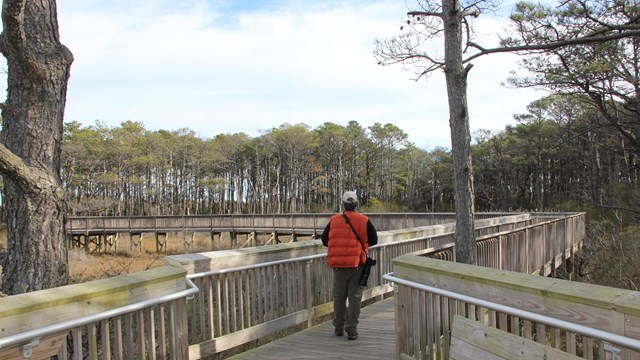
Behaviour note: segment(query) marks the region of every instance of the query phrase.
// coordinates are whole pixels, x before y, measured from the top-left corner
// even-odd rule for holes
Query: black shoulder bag
[[[376,260],[373,259],[368,256],[365,251],[364,246],[349,219],[347,215],[343,211],[343,216],[346,222],[351,228],[359,243],[361,244],[363,252],[365,252],[366,260],[362,275],[359,282],[359,286],[367,286],[367,282],[370,274],[371,268],[373,266],[376,264]]]

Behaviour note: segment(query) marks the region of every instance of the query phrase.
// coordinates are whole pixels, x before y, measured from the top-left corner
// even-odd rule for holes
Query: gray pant
[[[333,324],[336,329],[343,329],[350,333],[357,333],[358,320],[360,313],[360,308],[363,291],[366,287],[358,285],[364,266],[365,265],[361,265],[357,268],[333,268],[334,278],[334,315]],[[348,308],[347,305],[347,298],[348,300]]]

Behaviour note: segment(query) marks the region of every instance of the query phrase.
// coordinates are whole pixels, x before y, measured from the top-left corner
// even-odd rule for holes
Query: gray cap
[[[358,200],[356,192],[352,191],[347,191],[343,193],[342,199],[343,203],[352,204],[354,203],[358,203]]]

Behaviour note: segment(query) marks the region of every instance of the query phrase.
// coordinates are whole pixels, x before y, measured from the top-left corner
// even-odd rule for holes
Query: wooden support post
[[[96,246],[95,253],[100,253],[101,248],[103,243],[103,235],[106,239],[106,234],[98,234],[97,238],[96,239]]]
[[[211,248],[216,251],[219,250],[215,240],[215,232],[211,231],[210,234]]]
[[[84,237],[84,247],[85,253],[88,253],[89,251],[89,247],[90,237],[87,233]]]
[[[231,231],[233,232],[230,232],[230,244],[232,249],[238,248],[237,247],[237,234],[235,231]]]

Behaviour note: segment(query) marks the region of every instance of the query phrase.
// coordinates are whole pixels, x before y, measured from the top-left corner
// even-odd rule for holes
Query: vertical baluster
[[[594,342],[592,338],[588,337],[583,337],[585,352],[586,352],[586,356],[582,356],[588,359],[591,360],[595,359],[594,358],[594,351],[593,353],[594,347]]]
[[[73,360],[83,360],[82,338],[82,332],[81,328],[75,328],[72,330],[73,346]]]
[[[212,276],[206,276],[203,282],[203,288],[200,289],[200,292],[206,294],[206,306],[205,304],[206,312],[206,316],[205,316],[207,323],[206,322],[207,331],[205,335],[207,340],[211,340],[215,337],[214,328],[214,313],[213,296],[214,296],[212,284]]]
[[[265,321],[264,313],[266,312],[264,305],[266,301],[266,293],[264,281],[264,273],[265,269],[263,268],[256,269],[257,285],[256,294],[258,298],[258,323],[264,323]]]
[[[437,359],[442,359],[442,354],[443,342],[446,337],[444,330],[443,314],[441,310],[441,303],[443,299],[438,295],[434,295],[433,319],[436,337],[435,339],[436,343],[436,350],[435,354]]]
[[[125,315],[125,338],[126,336],[125,343],[125,358],[129,359],[133,359],[135,355],[134,338],[133,314],[134,313],[128,313],[130,314]]]
[[[511,325],[510,329],[511,333],[520,336],[520,321],[519,317],[515,316],[510,316],[510,325]]]
[[[100,326],[102,346],[102,353],[104,359],[111,359],[111,346],[110,339],[111,341],[110,333],[110,329],[109,320],[104,320],[100,321]]]
[[[436,330],[433,325],[433,300],[434,294],[423,291],[418,291],[419,295],[419,302],[417,312],[413,314],[419,318],[419,327],[420,331],[418,334],[420,341],[420,346],[421,354],[420,358],[427,357],[427,354],[432,354],[435,344],[434,339],[437,337]]]
[[[216,336],[222,336],[222,293],[221,289],[222,285],[222,275],[216,275],[212,278],[215,280],[216,302],[217,327],[216,332]]]
[[[313,304],[312,279],[312,274],[311,274],[313,267],[313,260],[309,260],[305,262],[303,270],[304,272],[304,279],[303,288],[305,292],[305,307],[308,312],[307,321],[307,328],[311,327],[313,322],[313,317],[312,312]]]
[[[97,333],[96,329],[95,324],[92,323],[87,325],[87,337],[88,347],[87,351],[88,353],[88,357],[86,358],[93,360],[97,360]]]
[[[229,285],[227,293],[228,294],[227,303],[228,301],[227,311],[230,315],[229,323],[228,328],[228,332],[231,333],[238,331],[237,320],[237,302],[238,294],[237,296],[236,286],[238,279],[238,272],[234,272],[227,275],[228,283]]]
[[[115,356],[117,360],[124,360],[123,332],[122,334],[122,317],[119,316],[115,318],[114,331],[114,340],[115,352]]]
[[[222,279],[221,283],[224,287],[223,292],[223,303],[224,321],[222,331],[222,335],[226,335],[231,332],[230,319],[230,314],[231,308],[230,308],[229,279],[229,274],[221,274]]]
[[[295,279],[292,277],[296,275],[294,270],[297,266],[297,262],[287,264],[284,270],[283,275],[285,278],[285,284],[286,304],[285,313],[286,315],[290,314],[294,312],[293,305],[294,294],[299,294],[295,290]]]
[[[245,321],[245,304],[246,294],[244,290],[246,282],[245,280],[247,275],[245,271],[240,271],[238,278],[238,286],[239,308],[239,321],[240,319],[239,328],[240,330],[244,330],[246,328]]]
[[[144,326],[145,324],[144,318],[144,314],[143,310],[139,310],[135,313],[136,315],[137,325],[135,328],[135,338],[137,341],[137,351],[139,359],[145,359],[145,341],[146,343]]]
[[[419,358],[421,341],[420,330],[420,316],[411,316],[411,324],[412,332],[411,336],[413,345],[413,354],[414,358]],[[410,289],[410,305],[408,310],[410,314],[416,314],[419,307],[420,300],[419,295],[419,291],[416,289]]]
[[[441,297],[441,316],[443,336],[443,352],[439,358],[444,359],[449,359],[449,351],[451,340],[450,334],[451,328],[451,324],[450,320],[452,315],[450,311],[451,307],[451,300],[446,297]]]
[[[166,317],[165,306],[167,306],[163,304],[158,306],[158,353],[159,359],[163,360],[167,360],[167,347],[166,349],[167,340],[166,333],[167,335],[166,326]]]
[[[530,320],[523,320],[523,325],[522,336],[528,339],[532,339],[532,324]]]
[[[488,320],[487,325],[488,325],[497,329],[499,329],[500,323],[500,313],[495,310],[488,310]]]
[[[147,327],[148,351],[147,349],[148,354],[147,358],[150,360],[156,360],[156,348],[155,325],[155,312],[153,307],[151,307],[146,309]]]
[[[537,342],[542,344],[546,344],[546,329],[544,324],[538,323],[536,325],[536,340]]]
[[[566,336],[567,338],[567,352],[571,354],[576,355],[577,354],[576,345],[577,345],[576,338],[576,334],[572,332],[567,332]]]
[[[268,270],[269,278],[269,290],[270,296],[269,300],[270,304],[269,309],[270,307],[270,320],[275,320],[278,316],[277,307],[278,309],[279,292],[280,288],[277,283],[276,274],[277,274],[276,270],[277,266],[269,266]]]
[[[552,338],[552,344],[554,348],[560,349],[562,345],[560,330],[561,329],[555,328],[554,327],[551,334]]]
[[[253,270],[249,270],[248,296],[250,299],[250,303],[248,321],[248,326],[253,326],[258,324],[257,317],[258,309],[257,284],[256,269],[251,269]]]
[[[176,338],[177,329],[176,310],[174,302],[170,302],[168,310],[169,312],[169,323],[168,330],[169,328],[168,355],[172,358],[176,358],[177,342],[176,344],[177,336]]]
[[[267,296],[267,303],[266,307],[268,315],[268,320],[275,320],[275,313],[274,309],[275,305],[275,293],[278,289],[274,289],[273,272],[273,266],[268,266],[266,270],[266,275],[267,277],[266,282],[268,295]]]
[[[206,278],[199,277],[196,285],[200,290],[197,296],[195,296],[191,302],[194,308],[197,302],[198,311],[196,316],[195,309],[192,316],[193,317],[192,324],[199,320],[199,328],[200,330],[196,333],[191,333],[191,335],[195,341],[206,341],[205,337],[207,334],[207,325],[206,323],[207,319],[205,309],[206,303],[207,305],[206,298],[208,293],[204,286],[206,282]]]

